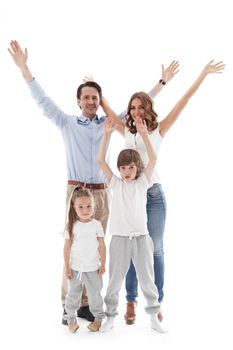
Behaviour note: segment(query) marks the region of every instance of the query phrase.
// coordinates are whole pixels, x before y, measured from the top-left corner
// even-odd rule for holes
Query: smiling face
[[[75,199],[74,205],[73,205],[79,219],[79,221],[83,222],[87,222],[91,220],[94,211],[94,207],[93,200],[91,197],[83,196],[84,197],[79,197]]]
[[[153,108],[153,101],[150,97],[149,95],[142,91],[141,92],[137,92],[132,95],[129,101],[126,114],[126,126],[132,134],[138,133],[135,124],[135,120],[138,118],[144,120],[146,123],[148,131],[150,132],[156,129],[158,125],[157,119],[158,117],[156,113]]]
[[[80,99],[76,100],[78,101],[78,104],[82,111],[82,114],[86,117],[90,118],[91,119],[95,117],[97,112],[97,110],[100,104],[100,97],[98,91],[93,87],[86,86],[82,88],[81,92]]]
[[[134,121],[135,120],[138,118],[140,118],[144,119],[145,117],[145,109],[140,98],[136,98],[132,100],[130,107],[130,114]]]

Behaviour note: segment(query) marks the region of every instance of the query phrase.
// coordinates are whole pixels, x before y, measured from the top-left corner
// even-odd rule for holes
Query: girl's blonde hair
[[[79,219],[77,215],[76,211],[74,207],[75,201],[78,198],[85,197],[89,197],[93,202],[94,204],[94,199],[92,194],[88,189],[82,188],[76,188],[73,192],[70,202],[69,208],[68,211],[68,220],[66,226],[67,231],[68,231],[71,242],[73,241],[73,227],[75,222]]]

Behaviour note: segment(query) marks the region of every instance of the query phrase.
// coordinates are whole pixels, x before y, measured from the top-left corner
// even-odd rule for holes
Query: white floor
[[[27,273],[27,257],[33,258],[33,254],[24,252],[24,260],[20,259],[21,254],[16,245],[11,248],[18,252],[19,265],[11,266],[8,272],[7,260],[4,274],[7,284],[2,284],[4,302],[1,308],[1,341],[4,345],[3,349],[16,349],[35,350],[44,348],[57,349],[77,349],[81,346],[85,349],[110,349],[142,348],[191,350],[204,349],[220,349],[229,350],[233,348],[232,331],[232,289],[230,281],[226,276],[231,272],[227,264],[227,254],[221,256],[220,262],[209,254],[208,259],[204,259],[200,250],[196,264],[190,264],[193,258],[192,251],[183,256],[185,264],[178,260],[174,252],[167,258],[165,298],[163,305],[164,322],[168,329],[168,333],[162,335],[151,329],[148,315],[144,311],[144,299],[140,293],[137,311],[137,321],[135,325],[129,326],[125,325],[123,316],[125,311],[124,288],[121,290],[119,311],[114,328],[108,333],[92,333],[87,328],[88,321],[79,319],[80,329],[74,334],[70,334],[66,326],[61,325],[62,312],[59,297],[61,264],[58,264],[58,255],[50,256],[50,239],[47,247],[38,247],[38,251],[34,251],[35,263],[34,269],[30,268]],[[225,266],[225,271],[221,276],[221,280],[217,279],[219,262],[221,268]],[[44,260],[37,265],[36,261],[43,251]],[[107,280],[107,273],[104,277],[105,292]],[[219,289],[223,282],[223,290]],[[53,249],[59,250],[59,246]],[[204,264],[202,269],[200,263]]]
[[[216,304],[212,311],[208,308],[193,308],[190,300],[190,305],[186,304],[178,306],[178,304],[164,308],[164,314],[169,331],[168,333],[162,335],[150,329],[148,316],[144,314],[140,304],[138,308],[137,319],[136,325],[130,326],[125,326],[123,319],[123,310],[121,310],[116,322],[115,327],[108,333],[92,333],[86,328],[87,322],[83,320],[79,320],[81,327],[75,334],[70,334],[66,326],[62,326],[60,322],[61,315],[55,307],[53,303],[50,308],[46,305],[37,309],[28,312],[23,312],[23,308],[17,308],[15,315],[11,318],[5,318],[6,322],[1,329],[1,338],[4,339],[4,349],[11,349],[18,348],[35,350],[45,348],[51,349],[80,348],[81,345],[85,349],[110,349],[141,348],[172,349],[196,349],[232,349],[233,344],[232,339],[231,318],[226,319],[227,311],[224,307]]]

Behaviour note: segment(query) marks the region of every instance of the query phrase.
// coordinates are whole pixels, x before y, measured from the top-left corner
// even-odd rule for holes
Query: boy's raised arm
[[[152,145],[148,136],[148,132],[146,124],[147,123],[140,118],[135,121],[136,125],[137,131],[141,136],[145,144],[147,152],[149,159],[149,161],[147,165],[144,170],[144,174],[145,174],[148,180],[150,180],[154,170],[157,158]]]
[[[108,181],[110,182],[113,175],[113,173],[106,161],[106,152],[107,146],[110,140],[111,134],[114,129],[112,122],[113,121],[109,118],[107,118],[105,122],[103,139],[102,140],[99,150],[98,157],[98,162],[100,166]]]

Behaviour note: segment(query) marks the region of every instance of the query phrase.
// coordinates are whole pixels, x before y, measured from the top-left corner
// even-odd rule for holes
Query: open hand
[[[95,81],[92,75],[88,75],[83,77],[83,82],[85,83],[90,81],[94,82]]]
[[[172,79],[179,71],[179,62],[175,60],[173,60],[169,66],[165,69],[163,64],[161,65],[162,67],[162,81],[163,79],[166,83]]]
[[[211,60],[204,68],[203,72],[206,74],[213,73],[222,73],[225,67],[225,63],[224,65],[223,61],[220,61],[214,64],[213,65],[214,60]]]
[[[21,67],[25,66],[27,61],[28,55],[28,53],[26,47],[24,51],[23,51],[20,46],[19,44],[16,40],[12,40],[10,43],[10,50],[8,47],[8,50],[14,61],[17,66],[21,68]]]

